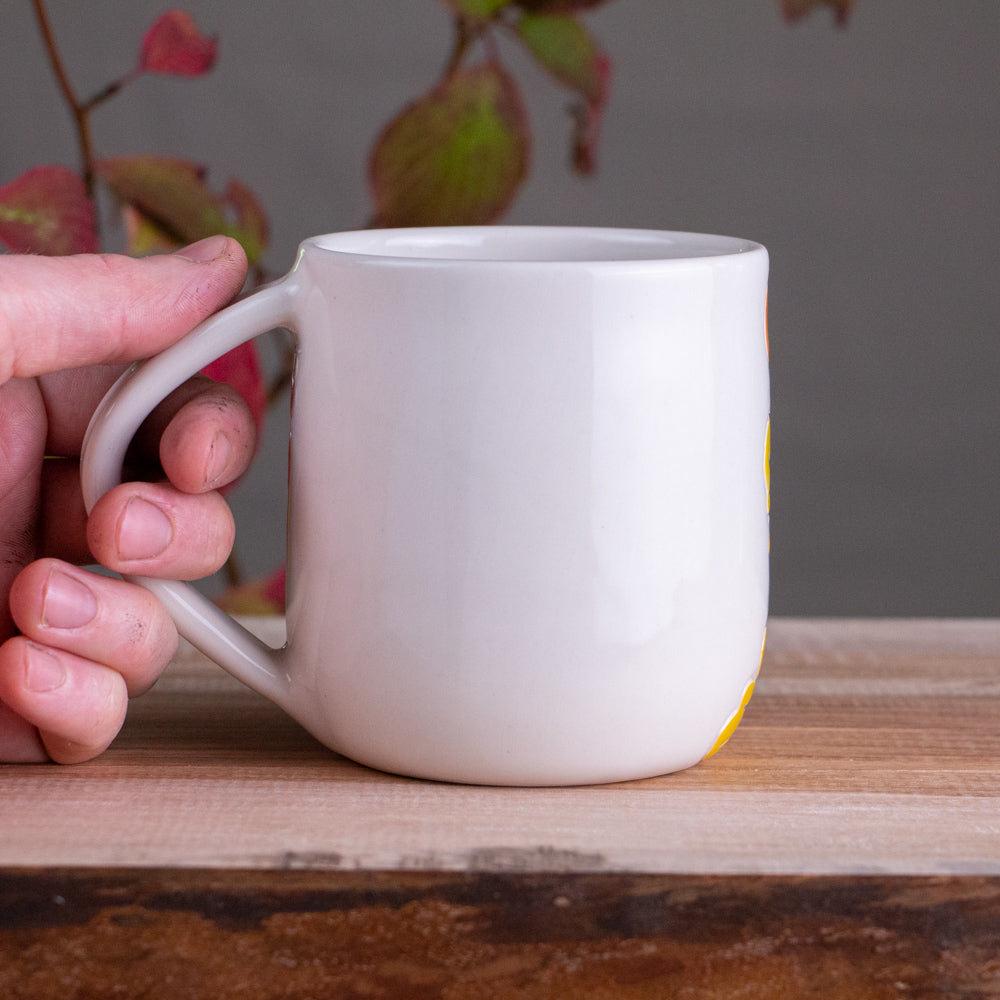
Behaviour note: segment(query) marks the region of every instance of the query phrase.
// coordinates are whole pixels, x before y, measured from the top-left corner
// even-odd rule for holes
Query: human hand
[[[128,699],[150,687],[176,650],[177,634],[167,612],[152,594],[137,585],[84,571],[74,564],[98,562],[121,573],[191,580],[216,571],[230,554],[234,531],[232,517],[217,489],[241,475],[252,457],[255,430],[248,409],[232,388],[200,377],[184,385],[153,412],[132,445],[139,467],[154,468],[161,481],[123,483],[101,498],[88,519],[82,501],[78,462],[83,436],[96,405],[127,363],[159,352],[227,302],[241,289],[247,261],[238,243],[218,235],[173,254],[139,260],[109,254],[64,258],[0,255],[0,762],[77,762],[96,756],[112,741],[124,720]]]

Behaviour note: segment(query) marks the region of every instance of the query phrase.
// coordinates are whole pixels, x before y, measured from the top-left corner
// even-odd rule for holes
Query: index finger
[[[27,377],[87,365],[129,362],[152,355],[170,345],[231,299],[241,288],[246,276],[246,258],[238,242],[222,235],[210,237],[174,254],[138,259],[115,255],[81,255],[57,258],[21,255],[0,256],[0,385],[12,377]]]

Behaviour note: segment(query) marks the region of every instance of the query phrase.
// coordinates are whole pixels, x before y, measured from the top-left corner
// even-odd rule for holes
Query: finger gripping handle
[[[88,515],[100,497],[121,482],[125,453],[138,428],[159,402],[184,382],[222,354],[275,327],[293,328],[291,280],[287,277],[249,295],[206,320],[176,344],[148,360],[131,366],[109,391],[95,411],[87,430],[81,453],[81,476],[84,501]],[[125,577],[149,589],[163,602],[183,637],[245,684],[280,703],[287,697],[288,685],[281,652],[265,645],[187,583],[143,577]]]

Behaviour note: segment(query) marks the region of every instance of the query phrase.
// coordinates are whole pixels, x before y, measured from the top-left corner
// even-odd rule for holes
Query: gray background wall
[[[616,0],[587,19],[617,62],[597,178],[576,180],[566,171],[567,96],[531,67],[514,60],[531,94],[535,172],[507,221],[645,226],[729,233],[761,240],[771,251],[770,320],[773,406],[772,479],[772,611],[781,614],[991,615],[1000,612],[997,469],[1000,464],[1000,332],[997,167],[1000,160],[1000,19],[995,0],[860,0],[848,30],[836,31],[824,11],[793,28],[781,22],[773,0]],[[364,180],[365,151],[388,116],[435,81],[451,39],[447,11],[433,0],[295,0],[289,3],[188,0],[201,27],[221,37],[220,65],[203,80],[145,79],[94,118],[97,144],[104,155],[147,152],[185,156],[207,163],[219,187],[232,174],[261,193],[274,222],[269,267],[286,269],[302,236],[363,224],[369,210]],[[75,146],[41,50],[28,2],[9,4],[0,38],[0,184],[40,161],[75,164]],[[166,5],[158,0],[51,2],[53,22],[79,90],[88,95],[130,65],[143,30]],[[281,559],[286,423],[274,418],[257,469],[235,497],[248,569],[263,572]]]

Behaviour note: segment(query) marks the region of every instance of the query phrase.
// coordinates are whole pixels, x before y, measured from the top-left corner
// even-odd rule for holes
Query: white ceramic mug
[[[135,430],[160,399],[220,354],[273,327],[288,327],[296,340],[289,479],[287,644],[278,651],[259,642],[187,584],[140,579],[166,603],[183,636],[247,685],[277,702],[327,746],[365,765],[407,775],[471,783],[545,785],[618,781],[670,772],[696,763],[724,741],[738,720],[759,668],[767,612],[769,391],[765,317],[768,259],[763,247],[741,239],[643,230],[492,227],[367,231],[305,240],[290,274],[218,313],[176,345],[125,374],[96,412],[85,442],[83,472],[87,508],[120,480],[124,452]]]

